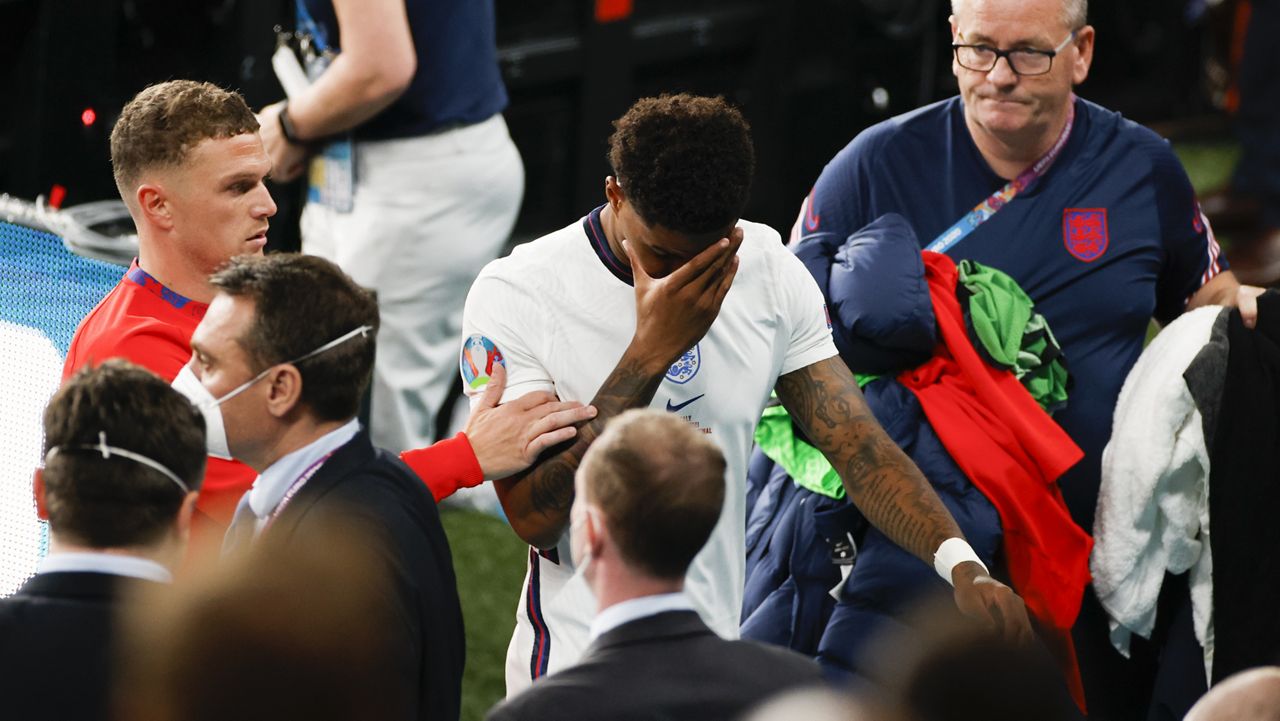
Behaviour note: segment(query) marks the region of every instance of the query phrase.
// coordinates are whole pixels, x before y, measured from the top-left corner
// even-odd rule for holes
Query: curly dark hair
[[[629,201],[646,223],[682,233],[699,234],[722,230],[738,221],[749,196],[755,160],[749,126],[739,111],[720,97],[704,97],[681,93],[640,99],[616,122],[610,140],[609,161]]]

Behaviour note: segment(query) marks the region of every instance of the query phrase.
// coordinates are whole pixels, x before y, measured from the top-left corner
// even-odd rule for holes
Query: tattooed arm
[[[850,499],[873,525],[891,540],[932,566],[934,553],[946,538],[963,537],[959,527],[921,472],[883,430],[870,411],[849,369],[837,356],[779,377],[776,389],[778,397],[812,443],[823,452],[841,478]],[[1010,589],[991,578],[979,564],[968,561],[956,565],[951,574],[957,605],[964,614],[989,622],[1014,638],[1030,638],[1031,630],[1022,602]]]
[[[839,475],[850,499],[870,522],[901,547],[932,565],[934,552],[946,538],[962,536],[961,531],[927,480],[899,447],[885,433],[867,406],[853,376],[839,357],[833,357],[782,376],[776,386],[777,395],[812,443],[823,452]]]
[[[598,410],[595,418],[579,427],[576,439],[550,448],[528,471],[509,478],[495,481],[495,488],[511,526],[522,539],[533,546],[544,549],[554,547],[563,532],[574,497],[574,474],[589,446],[603,431],[608,420],[628,409],[645,407],[650,403],[669,365],[645,361],[638,353],[628,350],[590,403]]]
[[[511,526],[521,538],[533,546],[544,549],[555,546],[564,531],[574,496],[574,474],[591,443],[599,436],[610,419],[628,409],[648,406],[670,365],[701,338],[713,322],[736,273],[736,252],[742,241],[741,230],[735,229],[729,238],[720,240],[664,278],[650,278],[640,263],[632,262],[636,296],[637,326],[633,339],[614,369],[591,402],[598,415],[579,427],[576,439],[548,449],[531,468],[518,476],[495,482],[495,489]]]

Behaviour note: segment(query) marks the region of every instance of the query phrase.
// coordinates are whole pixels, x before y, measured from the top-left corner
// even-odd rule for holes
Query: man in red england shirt
[[[215,293],[207,278],[233,256],[262,253],[276,206],[264,184],[272,166],[258,133],[260,124],[239,95],[206,83],[180,80],[147,87],[124,107],[111,135],[111,157],[116,184],[137,228],[140,252],[120,282],[83,320],[70,346],[63,371],[64,380],[81,367],[113,357],[125,357],[173,382],[191,359],[190,338]],[[408,451],[401,457],[423,478],[438,501],[460,487],[476,485],[486,477],[503,477],[530,464],[545,447],[574,437],[574,423],[594,416],[592,408],[558,402],[548,393],[526,395],[519,403],[495,407],[497,398],[475,410],[464,433],[427,448]],[[238,502],[257,475],[239,462],[211,456],[198,507],[196,527],[219,539]],[[500,396],[503,374],[495,372],[493,390]]]

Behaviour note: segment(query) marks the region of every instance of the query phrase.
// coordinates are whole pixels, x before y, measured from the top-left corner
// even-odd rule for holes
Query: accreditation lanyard
[[[308,180],[307,200],[330,208],[338,213],[349,213],[353,210],[357,162],[353,134],[349,131],[328,139],[323,148],[310,159],[307,176]],[[297,23],[307,76],[313,84],[327,70],[339,50],[330,42],[324,27],[316,22],[308,10],[304,0],[296,0]]]
[[[297,493],[318,471],[334,452],[330,452],[316,461],[303,472],[289,487],[275,508],[265,521],[260,533],[263,533],[274,523]]]
[[[315,22],[308,10],[304,0],[296,0],[296,25],[298,33],[309,40],[309,44],[314,48],[315,53],[321,55],[328,52],[332,49],[328,41],[327,34],[322,26]]]
[[[985,199],[930,243],[926,250],[942,253],[953,247],[1008,204],[1020,193],[1045,174],[1057,158],[1069,138],[1074,122],[1074,95],[1068,105],[1069,110],[1066,123],[1055,143],[1045,154],[1012,180]]]

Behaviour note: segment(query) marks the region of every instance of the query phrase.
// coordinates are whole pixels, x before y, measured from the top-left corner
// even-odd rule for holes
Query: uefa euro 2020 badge
[[[475,391],[482,389],[488,384],[495,364],[505,367],[505,361],[501,352],[492,340],[477,334],[467,338],[462,347],[460,358],[460,371],[464,382],[468,389]]]
[[[670,381],[677,384],[685,384],[696,375],[700,367],[700,354],[699,345],[695,344],[692,348],[685,352],[669,369],[665,377]]]

